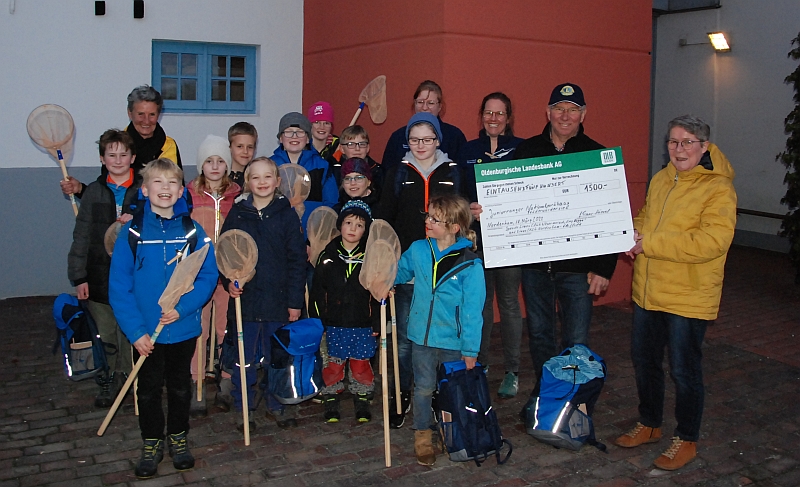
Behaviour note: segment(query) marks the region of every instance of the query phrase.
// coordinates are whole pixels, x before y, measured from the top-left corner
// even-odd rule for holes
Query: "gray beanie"
[[[312,128],[309,119],[301,113],[295,112],[286,113],[280,120],[279,125],[279,130],[277,136],[279,139],[285,129],[292,127],[296,127],[301,129],[306,132],[306,135],[310,136]]]
[[[208,135],[199,146],[197,156],[197,163],[198,175],[202,174],[202,170],[205,160],[212,156],[217,156],[223,159],[228,166],[229,171],[230,169],[231,155],[229,144],[227,140],[221,137],[213,135]]]

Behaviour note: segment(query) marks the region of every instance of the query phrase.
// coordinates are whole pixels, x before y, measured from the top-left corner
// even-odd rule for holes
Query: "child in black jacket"
[[[326,328],[329,360],[323,371],[325,386],[322,390],[325,411],[324,418],[327,423],[339,422],[339,393],[344,391],[345,364],[349,362],[349,391],[353,395],[356,419],[360,422],[368,422],[371,418],[368,396],[374,391],[374,376],[370,361],[375,352],[378,320],[377,303],[359,281],[366,242],[372,217],[369,206],[361,200],[351,200],[344,205],[337,220],[337,227],[342,235],[333,239],[319,256],[315,270],[309,308],[309,316],[320,318]]]

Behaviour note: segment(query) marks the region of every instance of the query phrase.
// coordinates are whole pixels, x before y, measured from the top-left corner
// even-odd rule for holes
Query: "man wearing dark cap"
[[[544,362],[564,349],[578,343],[588,345],[589,326],[592,314],[593,296],[602,294],[607,288],[617,262],[617,254],[596,256],[531,264],[522,267],[522,284],[526,310],[531,354],[535,372],[540,375]],[[541,134],[524,141],[517,147],[514,158],[522,159],[588,151],[600,149],[605,147],[585,135],[582,123],[586,114],[586,105],[583,92],[579,86],[573,83],[563,83],[553,89],[546,111],[548,122]],[[557,302],[561,328],[560,348],[555,344],[556,312]]]

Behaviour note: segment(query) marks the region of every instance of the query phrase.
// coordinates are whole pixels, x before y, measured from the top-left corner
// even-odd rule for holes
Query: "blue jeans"
[[[645,426],[656,428],[662,425],[665,388],[665,376],[662,365],[665,346],[669,349],[669,361],[670,373],[676,388],[675,413],[677,424],[674,435],[686,441],[697,441],[704,407],[704,389],[702,371],[702,345],[708,321],[699,319],[688,318],[665,312],[645,310],[634,303],[634,311],[631,344],[631,354],[635,372],[639,401],[640,422]]]
[[[589,327],[592,315],[593,299],[588,293],[589,286],[586,273],[551,273],[523,268],[522,273],[522,285],[527,315],[526,319],[528,328],[530,351],[535,372],[539,377],[544,363],[564,349],[580,343],[588,346],[589,336]],[[561,325],[561,339],[560,348],[555,347],[556,305]]]
[[[490,364],[489,357],[494,316],[493,301],[496,293],[500,318],[501,332],[505,371],[517,373],[519,371],[522,322],[519,300],[519,291],[521,279],[521,266],[516,266],[491,269],[485,269],[484,273],[486,284],[486,299],[483,312],[483,320],[482,339],[478,360],[484,367]]]
[[[413,355],[413,367],[415,382],[413,401],[414,423],[414,429],[421,431],[429,429],[433,420],[431,406],[433,393],[437,388],[437,370],[440,363],[461,360],[461,351],[443,349],[419,345],[412,342]]]
[[[410,392],[414,381],[412,362],[412,343],[408,338],[408,319],[410,312],[411,303],[413,296],[413,284],[401,284],[394,287],[396,291],[395,298],[395,304],[397,316],[396,321],[398,344],[398,355],[400,386],[401,391],[406,392]]]

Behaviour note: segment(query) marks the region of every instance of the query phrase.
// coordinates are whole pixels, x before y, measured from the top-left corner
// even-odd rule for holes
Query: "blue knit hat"
[[[439,121],[437,117],[428,112],[420,112],[413,115],[407,124],[406,133],[406,142],[408,142],[410,129],[415,125],[422,123],[428,123],[432,125],[440,145],[443,143],[442,134]]]
[[[345,218],[350,215],[355,215],[361,218],[365,221],[365,236],[368,234],[370,225],[372,221],[371,209],[367,203],[359,199],[351,199],[343,205],[338,217],[337,220],[336,228],[341,231],[342,224]]]

